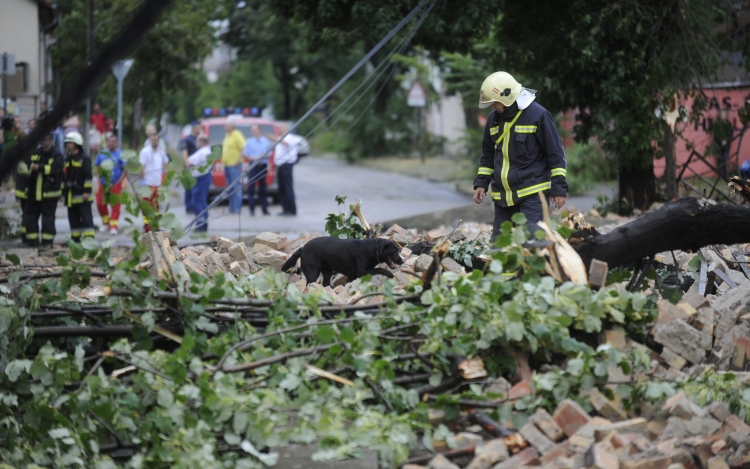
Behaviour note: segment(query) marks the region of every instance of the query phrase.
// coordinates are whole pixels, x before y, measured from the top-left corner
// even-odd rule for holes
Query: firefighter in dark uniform
[[[35,153],[19,165],[20,170],[25,163],[28,171],[25,194],[26,198],[23,222],[25,229],[25,243],[32,246],[37,246],[41,240],[41,246],[52,246],[56,232],[55,225],[55,214],[58,201],[61,195],[61,188],[63,176],[64,158],[54,145],[54,138],[52,134],[48,134],[43,137],[40,146]],[[41,214],[41,237],[39,230],[39,220]]]
[[[92,188],[93,184],[91,159],[83,151],[83,140],[81,134],[77,132],[69,132],[64,138],[67,156],[65,162],[65,178],[64,201],[68,209],[68,216],[71,232],[71,238],[76,242],[80,242],[81,237],[94,237],[95,233],[92,211]]]
[[[497,237],[503,222],[510,221],[515,213],[524,213],[532,238],[538,227],[537,223],[543,219],[542,203],[537,193],[542,193],[553,206],[559,209],[565,204],[568,188],[566,181],[567,165],[561,139],[555,127],[551,114],[534,100],[536,91],[522,87],[511,75],[505,72],[496,72],[486,78],[481,88],[479,104],[480,108],[494,107],[488,117],[483,138],[480,165],[474,184],[475,193],[472,200],[481,205],[488,188],[494,207],[493,240]]]
[[[22,236],[23,243],[27,244],[25,233],[26,233],[25,218],[25,206],[28,195],[27,192],[28,178],[29,180],[30,155],[24,157],[17,167],[15,181],[15,194],[16,200],[19,204],[21,212],[21,225],[19,229]]]

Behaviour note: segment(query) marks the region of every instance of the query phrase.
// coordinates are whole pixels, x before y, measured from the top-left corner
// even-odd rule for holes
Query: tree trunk
[[[750,242],[750,208],[731,204],[710,204],[706,199],[685,198],[666,203],[662,208],[646,214],[621,227],[606,234],[583,239],[572,237],[570,241],[573,248],[578,252],[587,268],[593,258],[606,262],[610,268],[625,265],[642,258],[661,252],[675,250],[694,250],[712,244],[732,244]]]
[[[638,209],[644,212],[648,210],[650,206],[656,199],[654,168],[652,159],[648,159],[648,165],[644,168],[620,170],[619,181],[619,195],[618,202],[625,199],[626,206],[620,206],[619,209],[620,214],[625,215],[631,213],[633,209]]]
[[[666,185],[665,190],[665,199],[669,201],[677,197],[677,183],[676,179],[677,167],[675,149],[676,138],[672,129],[668,124],[664,123],[664,143],[665,165],[665,171],[664,176]]]

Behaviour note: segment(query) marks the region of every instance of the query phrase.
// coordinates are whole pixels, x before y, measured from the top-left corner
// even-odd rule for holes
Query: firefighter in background
[[[28,172],[26,183],[26,200],[24,210],[23,224],[25,228],[25,244],[32,246],[38,245],[40,240],[42,246],[51,247],[56,233],[55,224],[55,214],[58,201],[60,197],[63,178],[64,158],[54,144],[54,137],[51,133],[42,138],[41,144],[36,153],[33,154],[20,165],[26,164]],[[39,230],[39,218],[41,214],[41,237]]]
[[[493,111],[488,116],[483,138],[479,172],[473,184],[475,191],[473,200],[480,205],[488,190],[494,205],[493,241],[499,234],[502,223],[510,220],[515,213],[524,213],[527,225],[533,237],[543,216],[543,208],[538,193],[543,193],[547,202],[559,209],[565,204],[568,188],[566,181],[567,165],[561,139],[557,131],[550,113],[538,103],[534,102],[536,91],[523,87],[507,72],[495,72],[484,80],[480,91],[479,108],[493,107]]]
[[[21,212],[21,225],[19,229],[22,236],[22,240],[24,244],[27,244],[25,233],[26,233],[26,228],[24,224],[25,210],[25,206],[28,195],[27,192],[27,187],[31,162],[30,161],[30,155],[24,157],[18,165],[16,170],[15,185],[15,194],[16,200],[19,204]]]
[[[81,237],[94,237],[95,233],[92,211],[92,165],[90,157],[83,152],[83,139],[80,133],[76,131],[67,133],[64,140],[67,156],[65,162],[65,189],[64,198],[65,204],[68,208],[68,216],[71,232],[71,238],[76,242],[80,242]]]

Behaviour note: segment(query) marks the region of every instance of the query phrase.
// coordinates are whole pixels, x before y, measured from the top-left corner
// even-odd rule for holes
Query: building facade
[[[0,56],[4,53],[13,54],[15,58],[16,74],[7,76],[7,83],[2,86],[0,90],[7,89],[7,96],[2,96],[7,102],[8,112],[20,116],[25,126],[29,119],[38,116],[40,104],[48,99],[46,93],[47,86],[52,80],[51,60],[48,48],[55,42],[51,35],[56,24],[53,7],[45,0],[0,0]],[[0,99],[0,107],[4,103]]]

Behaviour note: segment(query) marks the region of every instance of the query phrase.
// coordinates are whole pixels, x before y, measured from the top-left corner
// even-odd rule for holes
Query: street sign
[[[7,75],[16,75],[15,55],[13,54],[4,53],[2,56],[2,63],[0,63],[0,73]]]
[[[117,80],[117,131],[118,141],[122,146],[122,112],[123,90],[123,81],[133,64],[134,59],[126,59],[115,62],[112,66],[112,70]]]
[[[418,81],[414,81],[408,93],[407,98],[407,102],[408,106],[413,107],[425,107],[427,103],[427,98],[426,94]]]
[[[126,59],[115,62],[112,66],[113,73],[118,81],[122,81],[125,77],[129,71],[133,64],[134,59]]]

